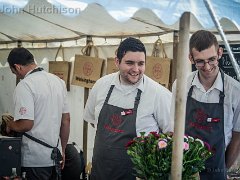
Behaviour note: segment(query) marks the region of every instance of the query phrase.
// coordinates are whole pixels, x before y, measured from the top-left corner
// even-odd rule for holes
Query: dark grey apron
[[[186,124],[185,133],[195,138],[198,138],[210,144],[214,154],[212,157],[207,160],[205,165],[206,169],[200,173],[200,180],[226,180],[225,155],[225,147],[224,124],[224,81],[223,79],[224,75],[221,71],[221,75],[223,84],[223,92],[220,92],[219,99],[219,103],[206,103],[200,102],[196,100],[191,97],[192,95],[193,87],[192,85],[188,93],[186,111]]]
[[[90,179],[93,180],[134,180],[137,178],[133,174],[133,166],[129,156],[127,154],[126,148],[126,144],[136,136],[136,118],[137,110],[139,103],[141,95],[141,90],[138,89],[137,95],[136,95],[133,109],[126,109],[108,104],[109,99],[114,87],[113,84],[110,88],[102,108],[99,115],[98,121],[98,125],[96,133],[95,142],[93,153],[92,168]]]

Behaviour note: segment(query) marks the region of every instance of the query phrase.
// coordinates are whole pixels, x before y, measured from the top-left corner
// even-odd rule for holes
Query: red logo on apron
[[[112,125],[116,127],[120,125],[122,122],[122,120],[120,116],[118,115],[112,115],[111,118]]]
[[[206,122],[206,121],[208,117],[208,115],[201,109],[197,109],[195,115],[195,117],[194,117],[198,122],[199,123]]]

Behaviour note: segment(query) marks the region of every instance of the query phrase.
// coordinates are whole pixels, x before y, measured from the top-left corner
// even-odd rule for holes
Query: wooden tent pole
[[[84,119],[83,126],[83,153],[85,162],[87,163],[87,149],[88,143],[87,145],[88,141],[88,121],[87,123]],[[86,88],[85,86],[84,91],[84,109],[86,104],[89,94],[89,88]]]
[[[175,114],[174,133],[173,142],[173,146],[171,174],[171,179],[174,180],[181,180],[182,176],[182,171],[183,149],[183,144],[185,124],[186,101],[186,93],[187,75],[189,63],[188,62],[188,49],[189,35],[190,13],[186,12],[181,16],[180,20],[179,35],[179,41],[177,61],[177,80],[176,93]]]
[[[84,119],[83,124],[83,154],[85,162],[87,163],[87,154],[88,138],[88,121],[87,123]],[[89,88],[84,87],[84,109],[86,104],[89,94]],[[92,42],[92,37],[88,36],[87,35],[86,44],[86,45],[90,42]],[[89,48],[91,48],[90,46],[86,53],[87,56],[90,56],[91,54],[91,49]]]

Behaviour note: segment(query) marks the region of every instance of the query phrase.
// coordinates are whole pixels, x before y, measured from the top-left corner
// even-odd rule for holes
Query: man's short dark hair
[[[131,37],[126,38],[124,41],[123,40],[120,44],[117,50],[117,57],[119,60],[120,63],[123,57],[126,53],[126,52],[130,51],[135,52],[144,52],[146,58],[146,50],[144,44],[138,39]]]
[[[193,48],[195,48],[197,51],[202,52],[200,51],[210,48],[213,44],[217,50],[219,47],[219,45],[217,39],[215,35],[209,31],[203,30],[199,30],[192,35],[190,39],[189,48],[190,53],[191,53]]]
[[[12,49],[8,56],[7,61],[8,59],[9,66],[14,68],[14,64],[26,65],[30,64],[34,62],[34,56],[26,49],[22,47],[20,47]]]

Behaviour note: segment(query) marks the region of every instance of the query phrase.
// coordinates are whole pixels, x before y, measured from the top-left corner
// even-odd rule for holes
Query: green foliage
[[[171,168],[172,148],[173,143],[172,134],[159,134],[155,132],[149,133],[147,137],[143,131],[140,137],[136,137],[131,141],[127,145],[127,152],[131,159],[134,165],[134,168],[136,172],[136,176],[142,179],[153,180],[160,179],[164,180],[168,180],[171,172]],[[194,179],[195,174],[203,170],[205,162],[212,154],[210,151],[210,146],[198,139],[195,139],[189,136],[185,136],[184,139],[183,169],[182,175],[182,179],[187,179],[185,180]]]

